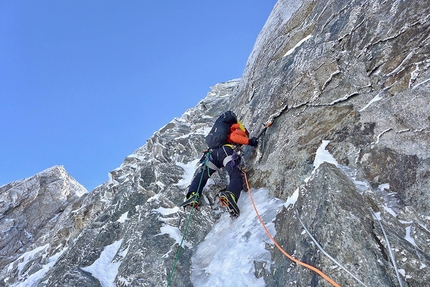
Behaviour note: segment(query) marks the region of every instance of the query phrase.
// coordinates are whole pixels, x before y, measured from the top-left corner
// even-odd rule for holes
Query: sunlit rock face
[[[328,249],[332,256],[350,267],[367,286],[400,286],[399,279],[404,286],[424,286],[429,279],[428,269],[430,202],[429,130],[430,120],[429,4],[424,1],[407,2],[399,1],[279,1],[262,31],[248,63],[232,106],[247,106],[243,112],[247,121],[255,123],[254,128],[275,117],[274,125],[269,129],[252,164],[251,182],[256,186],[269,186],[279,198],[289,198],[297,189],[300,197],[295,207],[280,212],[278,219],[277,238],[297,256],[331,273],[341,286],[358,286],[344,270],[330,269],[334,264],[318,252],[309,237],[300,233],[303,229],[294,210],[298,209],[304,222],[322,246]],[[273,251],[275,262],[270,273],[265,276],[268,286],[280,286],[281,282],[303,286],[325,284],[323,279],[294,265],[277,251]],[[323,140],[330,141],[326,148],[336,158],[337,166],[325,167],[312,179],[308,180],[314,168],[315,155]],[[379,223],[379,217],[387,235],[386,239]],[[288,12],[289,7],[296,7],[294,13]]]
[[[327,280],[284,256],[259,229],[254,211],[246,193],[242,193],[239,203],[243,212],[235,222],[216,205],[216,194],[227,185],[228,177],[222,171],[208,183],[202,207],[193,213],[179,208],[197,162],[205,148],[204,138],[216,117],[227,109],[233,110],[254,136],[269,122],[274,122],[262,137],[257,148],[243,147],[244,159],[250,186],[257,195],[257,206],[280,246],[296,258],[321,270],[341,286],[427,286],[430,279],[430,151],[429,143],[430,107],[430,9],[427,1],[289,1],[279,0],[256,41],[241,79],[215,85],[204,99],[155,133],[144,145],[125,158],[122,166],[110,172],[110,179],[89,193],[76,188],[74,193],[57,191],[49,206],[27,204],[47,195],[33,191],[31,184],[17,193],[11,192],[16,183],[1,187],[1,239],[0,286],[114,286],[202,286],[330,286]],[[236,244],[250,246],[239,253],[230,247]],[[223,279],[222,274],[242,274],[233,280]],[[273,196],[285,204],[271,204]],[[41,208],[47,208],[42,217],[38,217]],[[231,264],[231,258],[237,258],[238,264]],[[268,195],[261,195],[261,189],[267,190]],[[56,177],[46,177],[45,184]],[[263,245],[266,253],[256,247]]]
[[[14,261],[31,246],[41,246],[47,244],[61,244],[62,237],[67,234],[73,233],[77,229],[74,224],[64,229],[65,222],[76,220],[71,212],[73,204],[78,201],[87,192],[86,189],[70,176],[62,166],[55,166],[39,173],[32,177],[18,181],[10,183],[0,187],[0,269],[4,270],[4,267],[9,263]]]

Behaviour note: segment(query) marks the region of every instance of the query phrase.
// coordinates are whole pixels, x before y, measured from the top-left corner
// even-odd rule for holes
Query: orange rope
[[[262,219],[259,214],[251,194],[249,185],[246,173],[244,172],[243,172],[246,183],[246,184],[251,201],[258,218],[264,229],[271,240],[280,251],[287,257],[298,264],[303,266],[315,272],[321,276],[334,286],[337,287],[341,287],[337,283],[330,278],[317,268],[303,262],[293,257],[286,252],[275,240],[268,230]]]

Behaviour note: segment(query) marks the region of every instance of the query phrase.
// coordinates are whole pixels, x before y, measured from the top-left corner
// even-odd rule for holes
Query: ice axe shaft
[[[262,131],[260,132],[256,138],[258,139],[266,132],[267,128],[271,126],[273,123],[273,121],[271,121],[267,124],[266,124]]]

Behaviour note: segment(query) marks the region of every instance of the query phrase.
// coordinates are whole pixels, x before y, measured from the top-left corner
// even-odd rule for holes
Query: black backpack
[[[237,123],[237,119],[235,114],[231,111],[227,111],[218,118],[215,122],[211,130],[205,139],[206,143],[209,148],[215,148],[220,147],[226,143],[228,136],[230,132],[230,128],[233,124]]]

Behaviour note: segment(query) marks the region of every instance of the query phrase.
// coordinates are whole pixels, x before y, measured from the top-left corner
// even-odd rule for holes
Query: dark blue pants
[[[208,156],[208,160],[215,166],[219,169],[224,167],[224,161],[228,156],[233,156],[232,160],[227,162],[228,158],[225,163],[225,167],[228,173],[230,180],[227,190],[232,192],[235,196],[237,202],[240,196],[240,194],[243,188],[243,176],[242,172],[239,167],[240,161],[240,156],[236,155],[233,150],[230,146],[224,146],[217,148],[213,149]],[[208,167],[212,164],[206,164],[201,167],[194,177],[189,188],[189,194],[196,191],[201,195],[203,189],[207,181],[213,173],[214,173],[218,170]],[[202,160],[206,160],[203,157]]]

